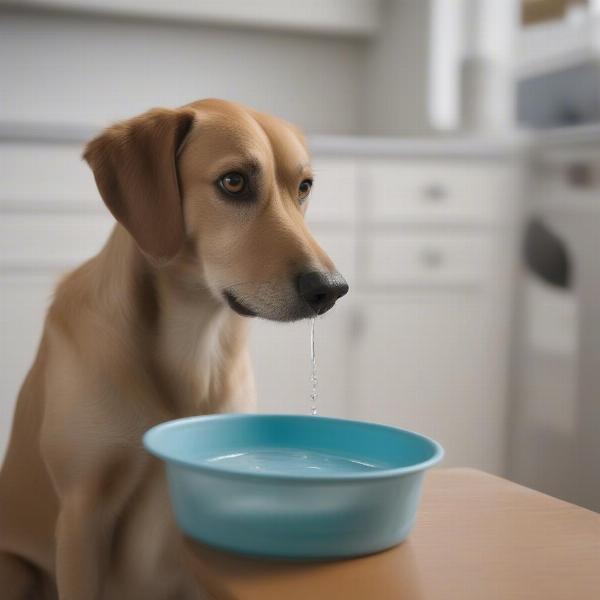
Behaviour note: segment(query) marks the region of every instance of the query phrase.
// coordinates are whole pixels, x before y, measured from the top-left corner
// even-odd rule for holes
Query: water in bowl
[[[304,474],[308,475],[320,473],[325,474],[338,473],[349,474],[374,470],[383,467],[380,465],[376,465],[353,458],[328,454],[316,451],[291,448],[254,449],[215,457],[207,459],[207,463],[218,464],[221,468],[245,472],[261,472],[273,474]]]

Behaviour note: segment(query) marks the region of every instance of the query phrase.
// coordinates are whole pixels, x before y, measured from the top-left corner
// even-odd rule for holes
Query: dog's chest
[[[198,314],[197,307],[179,305],[162,328],[159,341],[158,364],[162,374],[162,383],[170,397],[170,403],[178,417],[235,409],[242,409],[241,397],[253,398],[253,387],[245,341],[225,314],[205,316]]]

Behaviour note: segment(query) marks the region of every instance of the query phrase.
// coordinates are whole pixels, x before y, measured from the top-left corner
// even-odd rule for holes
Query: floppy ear
[[[154,109],[134,118],[110,127],[87,145],[83,156],[93,171],[99,192],[110,211],[132,236],[141,250],[160,264],[168,261],[176,255],[184,241],[184,223],[176,167],[176,155],[195,118],[192,110],[179,110]]]

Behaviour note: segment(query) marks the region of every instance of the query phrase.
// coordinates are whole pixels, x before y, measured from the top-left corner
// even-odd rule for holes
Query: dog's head
[[[283,321],[294,320],[324,313],[349,289],[346,282],[311,235],[304,220],[313,180],[309,157],[303,137],[295,127],[281,120],[225,101],[203,100],[175,110],[157,109],[111,127],[87,145],[84,156],[92,168],[102,198],[115,217],[128,231],[144,254],[156,265],[174,269],[187,280],[189,289],[208,289],[216,299],[241,314]]]

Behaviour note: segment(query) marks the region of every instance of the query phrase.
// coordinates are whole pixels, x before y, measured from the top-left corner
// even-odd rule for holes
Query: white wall
[[[370,35],[351,36],[243,28],[233,23],[231,28],[190,22],[87,13],[23,11],[0,8],[0,75],[4,92],[0,96],[0,120],[38,122],[80,123],[101,126],[109,121],[135,114],[155,105],[174,106],[203,97],[220,97],[236,100],[292,120],[311,133],[419,134],[430,131],[429,94],[431,0],[383,0],[380,5],[380,25]]]
[[[336,37],[209,27],[193,24],[61,14],[1,11],[0,16],[0,120],[11,121],[77,123],[103,125],[108,121],[133,115],[153,106],[174,106],[203,97],[221,97],[242,102],[292,120],[310,132],[353,133],[358,128],[363,68],[363,46],[361,41]]]
[[[429,58],[430,0],[385,0],[381,6],[381,26],[377,36],[367,43],[365,62],[364,106],[361,127],[365,132],[384,135],[391,135],[421,133],[428,131],[430,120],[428,113],[428,84]]]
[[[289,31],[317,32],[338,35],[365,36],[377,30],[379,23],[379,0],[288,0],[178,0],[174,2],[170,0],[1,0],[4,4],[34,10],[44,10],[67,11],[94,15],[111,14],[130,17],[179,20],[231,27],[249,27],[263,29],[274,28]]]

